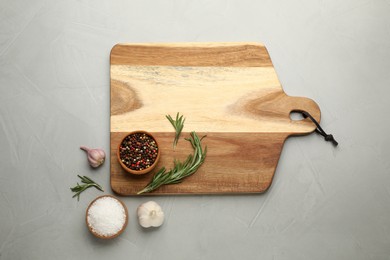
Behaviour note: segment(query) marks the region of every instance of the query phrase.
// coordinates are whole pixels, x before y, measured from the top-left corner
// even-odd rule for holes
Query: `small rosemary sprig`
[[[183,115],[179,116],[179,111],[176,116],[176,117],[175,121],[170,115],[166,115],[166,117],[170,122],[174,128],[176,132],[175,134],[175,138],[173,143],[173,147],[175,148],[177,144],[182,130],[184,126],[185,118],[183,118]]]
[[[73,198],[77,196],[78,201],[79,200],[80,194],[87,189],[91,187],[94,187],[103,192],[104,192],[103,188],[98,184],[96,183],[91,179],[86,176],[83,176],[77,175],[81,180],[82,183],[85,183],[81,185],[78,182],[77,185],[75,187],[71,188],[70,188],[72,192],[76,192],[77,193],[72,196]]]
[[[190,142],[194,150],[193,154],[188,155],[187,159],[183,162],[175,160],[174,163],[174,167],[167,172],[164,166],[153,176],[152,180],[148,183],[146,187],[136,194],[140,194],[150,192],[158,188],[163,185],[180,183],[183,179],[195,173],[204,161],[207,153],[207,146],[202,150],[201,142],[204,137],[200,138],[198,136],[195,132],[191,132],[190,137],[185,139]]]

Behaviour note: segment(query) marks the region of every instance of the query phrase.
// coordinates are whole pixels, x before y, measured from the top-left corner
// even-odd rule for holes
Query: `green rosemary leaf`
[[[177,144],[181,133],[184,126],[185,119],[182,114],[180,117],[179,115],[179,111],[176,116],[176,117],[175,121],[170,115],[166,115],[166,117],[172,125],[174,128],[176,132],[175,134],[175,138],[173,143],[173,147],[175,148]]]
[[[72,197],[77,197],[78,201],[81,193],[87,189],[91,187],[94,187],[103,192],[104,192],[103,188],[98,184],[91,179],[86,176],[83,176],[77,175],[81,180],[82,183],[85,183],[81,185],[79,183],[74,187],[72,187],[70,188],[72,192],[76,192],[75,193]]]
[[[194,153],[189,155],[184,162],[179,161],[175,159],[173,168],[168,171],[163,167],[154,175],[151,181],[147,184],[145,188],[138,192],[137,194],[140,194],[150,192],[158,188],[163,185],[174,184],[180,183],[185,178],[195,173],[198,169],[203,163],[205,159],[207,152],[207,145],[203,150],[201,142],[203,138],[199,138],[195,132],[191,132],[190,137],[185,139],[192,144],[194,149]]]

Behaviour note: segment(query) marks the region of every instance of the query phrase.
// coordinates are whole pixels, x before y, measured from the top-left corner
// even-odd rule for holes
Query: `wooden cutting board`
[[[155,171],[164,166],[169,169],[173,164],[174,159],[184,160],[193,151],[189,142],[182,139],[189,136],[189,132],[196,131],[199,136],[207,135],[203,142],[209,148],[205,162],[197,172],[179,184],[163,186],[150,194],[217,194],[240,193],[260,193],[266,191],[271,184],[284,142],[290,135],[302,135],[314,132],[315,126],[309,119],[290,120],[291,111],[308,111],[316,120],[320,121],[320,110],[317,104],[310,99],[301,97],[291,97],[285,94],[279,81],[267,50],[264,45],[257,43],[176,43],[174,44],[118,44],[113,47],[110,55],[111,93],[111,117],[110,121],[111,141],[111,168],[110,179],[112,190],[119,195],[134,195],[148,183]],[[124,171],[117,160],[116,153],[120,141],[127,133],[136,130],[144,130],[152,133],[160,144],[161,158],[154,172],[142,176],[133,176]],[[175,132],[165,115],[175,116],[178,111],[186,117],[183,133],[175,150],[172,146]]]

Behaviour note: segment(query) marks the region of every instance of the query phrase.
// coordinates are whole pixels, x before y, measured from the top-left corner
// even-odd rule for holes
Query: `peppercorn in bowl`
[[[153,170],[157,164],[160,156],[160,150],[157,142],[155,138],[149,133],[145,131],[135,131],[126,135],[119,144],[117,153],[117,157],[120,164],[124,170],[132,174],[139,175],[145,174]]]

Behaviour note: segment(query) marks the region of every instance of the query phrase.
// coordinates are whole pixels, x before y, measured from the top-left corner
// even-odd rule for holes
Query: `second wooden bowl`
[[[121,142],[119,143],[117,151],[117,158],[122,168],[126,171],[132,174],[137,175],[142,175],[147,173],[153,170],[156,166],[159,160],[160,156],[160,149],[157,141],[151,133],[144,131],[140,130],[131,132],[122,138]],[[143,156],[143,154],[138,151],[134,151],[131,149],[139,149],[127,144],[123,147],[124,142],[126,142],[127,138],[134,136],[146,136],[154,142],[153,147],[157,148],[151,152],[156,153],[156,157],[152,159],[154,159],[153,163],[147,166],[146,168],[134,169],[129,168],[125,163],[126,158],[122,158],[123,152],[126,151],[132,153],[138,153],[138,155]],[[131,163],[137,165],[138,160],[133,156]],[[149,152],[148,147],[142,147],[141,150],[144,149],[142,152]],[[142,144],[142,140],[141,141]]]
[[[111,195],[104,195],[98,197],[91,202],[88,207],[86,211],[86,223],[89,230],[94,236],[103,239],[112,239],[120,235],[126,229],[128,222],[128,210],[126,206],[122,201]],[[88,218],[90,213],[90,209],[98,199],[107,198],[105,197],[114,199],[120,203],[123,207],[125,216],[125,220],[123,225],[120,229],[120,230],[113,234],[109,235],[103,235],[98,233],[93,227],[92,223],[89,222],[92,221]]]

